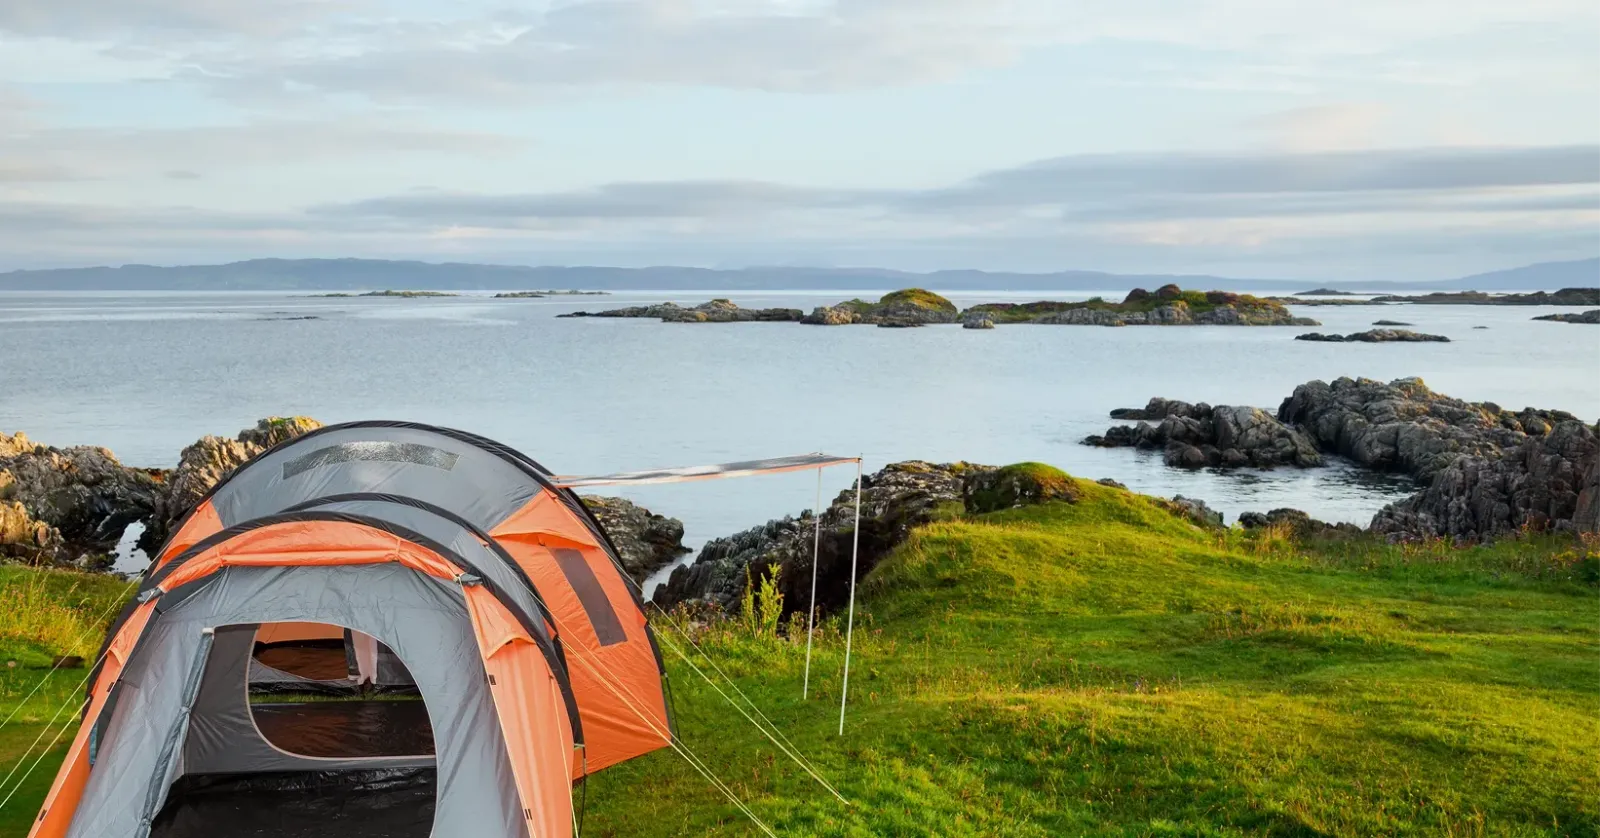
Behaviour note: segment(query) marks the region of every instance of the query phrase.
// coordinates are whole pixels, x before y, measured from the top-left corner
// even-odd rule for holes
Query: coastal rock
[[[164,543],[177,523],[195,507],[211,488],[253,457],[274,446],[321,427],[322,423],[306,417],[271,417],[258,421],[255,427],[243,430],[233,439],[208,435],[181,451],[179,466],[171,472],[166,489],[159,497],[152,516],[139,543],[140,548],[152,553]]]
[[[164,492],[162,471],[125,467],[105,448],[84,446],[60,449],[34,443],[21,433],[11,436],[0,434],[0,503],[8,508],[4,515],[9,553],[20,553],[28,543],[31,560],[99,564],[116,547],[126,527],[153,515]]]
[[[1460,456],[1498,457],[1504,452],[1521,446],[1529,436],[1544,436],[1556,425],[1577,419],[1567,412],[1525,409],[1517,414],[1490,403],[1472,403],[1433,393],[1420,378],[1400,379],[1387,384],[1369,379],[1340,378],[1331,383],[1315,381],[1299,386],[1279,408],[1277,419],[1304,430],[1321,450],[1339,454],[1369,468],[1405,473],[1427,482]]]
[[[967,473],[962,489],[965,511],[977,514],[1035,505],[1056,501],[1072,503],[1078,501],[1081,495],[1077,485],[1069,475],[1053,467],[1037,463],[1022,463],[995,469],[974,470]]]
[[[1438,537],[1478,540],[1519,532],[1559,530],[1598,531],[1593,489],[1600,457],[1595,431],[1581,421],[1563,421],[1543,435],[1527,437],[1520,445],[1497,456],[1458,456],[1435,475],[1428,488],[1378,512],[1370,526],[1374,531],[1407,538]]]
[[[995,324],[993,320],[987,317],[980,315],[970,315],[964,317],[962,322],[963,328],[976,330],[991,329],[995,328]]]
[[[1260,409],[1246,406],[1212,406],[1157,398],[1150,401],[1144,409],[1120,409],[1112,412],[1112,418],[1141,420],[1136,426],[1113,426],[1102,436],[1092,436],[1082,440],[1084,444],[1102,447],[1133,447],[1150,450],[1161,449],[1168,465],[1189,469],[1212,467],[1249,467],[1268,468],[1280,465],[1309,467],[1321,465],[1322,459],[1310,437]],[[1144,420],[1160,420],[1155,426]]]
[[[1583,324],[1600,324],[1600,309],[1596,309],[1578,314],[1553,314],[1531,318],[1536,321],[1546,321]]]
[[[656,514],[625,499],[605,496],[581,495],[580,500],[601,524],[616,548],[624,568],[635,581],[641,583],[652,573],[670,564],[691,551],[683,545],[684,526],[680,520]]]
[[[1376,343],[1399,342],[1450,342],[1449,338],[1444,336],[1420,333],[1402,329],[1393,329],[1383,328],[1345,335],[1314,333],[1296,335],[1295,340],[1321,342],[1353,342]]]
[[[1389,320],[1377,320],[1379,321],[1374,321],[1372,325],[1382,327],[1402,327],[1415,325],[1408,322]]]
[[[1348,538],[1361,535],[1364,531],[1361,527],[1347,523],[1332,524],[1313,518],[1301,510],[1280,507],[1267,513],[1247,512],[1239,515],[1238,524],[1245,529],[1258,529],[1270,527],[1280,527],[1287,530],[1294,539],[1311,539]]]
[[[677,568],[652,599],[663,608],[702,600],[735,611],[746,585],[746,574],[758,578],[776,566],[779,570],[778,582],[787,611],[803,611],[809,599],[817,519],[811,510],[797,518],[786,517],[707,544],[692,565]],[[893,464],[863,479],[858,579],[864,576],[915,528],[965,511],[966,483],[995,469],[963,463],[937,465],[919,461]],[[820,547],[817,552],[817,604],[829,609],[842,603],[849,590],[849,567],[854,534],[855,492],[853,488],[839,494],[821,516]]]
[[[60,531],[48,524],[34,519],[20,502],[0,500],[0,559],[18,560],[31,564],[54,564],[61,555],[65,546]],[[0,471],[0,481],[4,481],[10,474]]]
[[[1161,505],[1176,514],[1189,520],[1199,526],[1207,528],[1221,528],[1224,524],[1224,516],[1219,512],[1209,507],[1205,501],[1198,499],[1187,498],[1181,495],[1177,495],[1169,500],[1160,500]]]
[[[855,309],[842,306],[827,306],[817,307],[801,321],[807,324],[832,326],[853,324],[861,322],[860,315]]]
[[[804,316],[800,310],[783,308],[751,309],[743,308],[729,300],[718,298],[687,309],[671,302],[645,306],[628,307],[598,312],[579,311],[557,316],[571,318],[593,317],[614,318],[652,318],[674,323],[785,322],[800,322]]]

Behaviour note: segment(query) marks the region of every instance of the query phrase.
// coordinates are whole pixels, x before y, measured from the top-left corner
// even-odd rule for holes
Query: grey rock
[[[580,500],[601,524],[617,550],[624,568],[635,581],[641,583],[651,574],[691,551],[683,545],[684,526],[680,520],[659,515],[626,499],[605,496],[581,495]]]
[[[1319,342],[1352,342],[1375,343],[1408,342],[1450,342],[1449,338],[1444,336],[1420,333],[1402,329],[1390,329],[1384,328],[1345,335],[1316,333],[1315,332],[1296,335],[1295,340]]]
[[[1104,435],[1087,437],[1083,443],[1100,447],[1133,447],[1149,450],[1162,449],[1166,464],[1189,469],[1211,466],[1236,468],[1246,466],[1266,468],[1282,465],[1309,467],[1321,465],[1322,460],[1315,444],[1309,436],[1260,409],[1246,406],[1191,404],[1175,400],[1155,398],[1142,409],[1120,409],[1112,412],[1113,418],[1134,419],[1161,419],[1156,426],[1143,421],[1134,426],[1113,426]]]
[[[658,589],[652,599],[666,609],[684,603],[706,602],[731,611],[738,609],[748,574],[756,579],[776,566],[786,612],[804,611],[809,600],[817,520],[810,510],[798,517],[786,517],[707,544],[693,564],[675,569],[669,581]],[[860,543],[857,578],[865,576],[891,550],[906,539],[913,528],[964,511],[966,483],[994,469],[963,463],[937,465],[916,461],[893,464],[863,479]],[[849,569],[854,529],[854,488],[841,492],[821,515],[821,533],[816,565],[818,608],[830,609],[843,603],[849,589]]]
[[[1600,324],[1600,309],[1595,309],[1578,314],[1553,314],[1531,318],[1536,321],[1545,321],[1581,324]]]
[[[1204,500],[1187,498],[1179,494],[1168,501],[1163,501],[1163,505],[1176,514],[1186,518],[1197,525],[1208,528],[1222,528],[1224,520],[1223,515],[1207,505]]]
[[[123,466],[108,449],[85,446],[62,449],[36,444],[20,433],[13,436],[0,434],[0,525],[5,554],[39,563],[102,565],[128,526],[153,516],[164,493],[164,472]]]

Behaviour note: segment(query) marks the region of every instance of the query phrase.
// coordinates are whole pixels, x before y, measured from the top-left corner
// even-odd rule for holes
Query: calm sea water
[[[1356,331],[1383,317],[1453,338],[1450,344],[1339,345],[1293,341],[1298,328],[1177,328],[1001,327],[995,330],[822,328],[785,324],[680,325],[640,320],[556,319],[558,313],[667,300],[691,305],[726,293],[686,291],[536,299],[323,299],[285,294],[90,294],[0,293],[0,427],[54,445],[103,444],[131,465],[172,466],[184,446],[207,433],[231,435],[267,415],[306,414],[328,423],[369,418],[406,419],[460,427],[512,444],[560,473],[590,473],[717,462],[817,451],[864,455],[868,470],[901,459],[1049,462],[1082,477],[1113,477],[1144,493],[1201,497],[1229,515],[1290,505],[1326,519],[1363,523],[1408,486],[1335,464],[1325,469],[1188,473],[1163,467],[1158,455],[1084,447],[1077,441],[1110,425],[1107,411],[1158,396],[1274,408],[1301,382],[1344,375],[1388,379],[1418,374],[1438,392],[1515,407],[1561,408],[1591,419],[1600,416],[1600,328],[1530,321],[1545,308],[1424,306],[1303,308],[1329,331]],[[813,473],[652,487],[625,493],[653,509],[684,520],[693,544],[813,506],[816,484]],[[735,294],[743,305],[811,308],[851,293]],[[1046,295],[949,294],[959,305]],[[829,497],[854,479],[841,468],[824,475]]]

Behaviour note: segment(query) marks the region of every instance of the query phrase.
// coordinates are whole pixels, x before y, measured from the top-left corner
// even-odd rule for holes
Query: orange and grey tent
[[[140,593],[112,629],[90,682],[86,716],[32,831],[34,838],[122,838],[289,834],[290,808],[270,803],[273,791],[338,781],[358,790],[328,809],[306,812],[293,834],[310,836],[417,835],[528,838],[573,835],[572,783],[591,772],[673,744],[660,655],[641,605],[604,531],[573,495],[537,463],[503,446],[467,433],[408,423],[364,422],[323,428],[264,452],[217,486],[178,528],[141,580]],[[263,680],[286,676],[295,691],[313,682],[382,682],[386,654],[423,698],[431,740],[376,756],[324,755],[288,748],[268,736],[249,696]],[[253,651],[279,643],[342,639],[353,665],[305,677],[260,664]],[[421,825],[411,832],[389,820],[397,811]]]

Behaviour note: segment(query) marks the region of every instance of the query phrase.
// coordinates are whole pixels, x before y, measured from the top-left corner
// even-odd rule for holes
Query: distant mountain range
[[[89,291],[345,291],[390,289],[469,290],[562,289],[609,290],[694,289],[719,290],[875,290],[917,286],[934,290],[1117,291],[1174,283],[1189,289],[1242,291],[1326,287],[1349,291],[1438,290],[1526,291],[1600,285],[1600,258],[1574,261],[1545,263],[1442,281],[1420,282],[1374,281],[1328,282],[1231,278],[1203,275],[1131,275],[1078,271],[1039,274],[961,270],[916,273],[870,268],[754,267],[726,270],[666,266],[641,268],[587,267],[545,267],[357,259],[259,259],[219,265],[170,267],[141,265],[0,272],[0,290]]]

